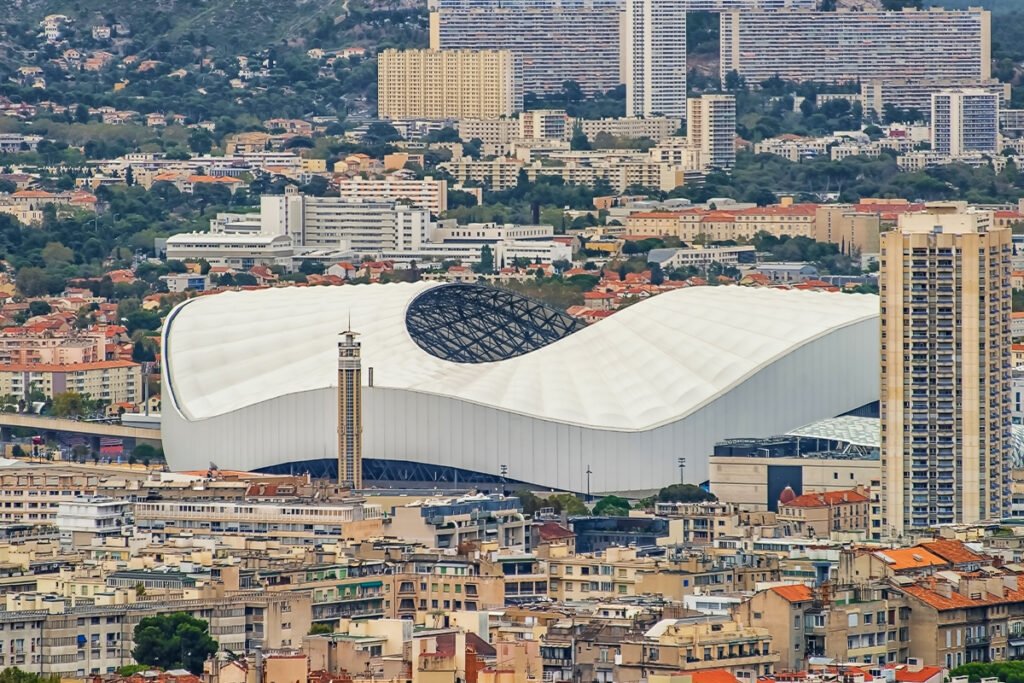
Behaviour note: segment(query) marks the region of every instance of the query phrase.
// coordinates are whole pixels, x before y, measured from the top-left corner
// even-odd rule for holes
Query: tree
[[[213,139],[209,131],[204,128],[196,127],[190,132],[188,142],[189,147],[194,154],[203,155],[210,153],[213,146]]]
[[[572,136],[570,142],[570,146],[571,150],[591,150],[591,145],[588,136],[583,132],[582,127],[577,123],[573,128]]]
[[[554,508],[555,512],[564,512],[568,515],[575,516],[589,515],[589,511],[586,506],[579,498],[572,494],[568,493],[563,493],[550,496],[547,500],[548,505]]]
[[[166,670],[184,668],[197,675],[202,673],[204,660],[218,651],[217,642],[209,635],[207,622],[193,617],[185,612],[175,612],[142,619],[135,628],[133,637],[135,645],[132,655],[138,663]]]
[[[48,242],[43,248],[41,252],[41,256],[47,267],[54,267],[68,264],[74,262],[74,252],[60,242]]]
[[[601,516],[627,516],[631,506],[627,500],[617,496],[611,495],[603,498],[596,503],[593,509],[593,514]]]
[[[58,417],[80,417],[88,414],[88,400],[83,396],[75,392],[64,392],[54,395],[51,410],[52,414]]]
[[[52,312],[52,308],[46,301],[40,300],[35,300],[29,303],[29,313],[30,317],[46,315]]]
[[[59,683],[60,677],[56,675],[44,675],[27,672],[15,667],[9,667],[0,672],[0,683]]]
[[[492,274],[494,271],[494,260],[493,253],[489,245],[484,245],[481,250],[480,261],[474,267],[474,272],[481,274]]]
[[[311,635],[320,635],[333,633],[334,629],[330,625],[321,623],[313,623],[310,628],[308,634]]]
[[[658,496],[658,500],[665,502],[695,502],[712,501],[716,500],[715,496],[709,492],[699,487],[692,484],[673,484],[660,490]]]

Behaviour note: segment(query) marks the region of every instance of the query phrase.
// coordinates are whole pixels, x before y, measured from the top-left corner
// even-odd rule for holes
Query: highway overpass
[[[0,412],[0,440],[8,440],[12,428],[27,429],[44,436],[60,434],[79,435],[92,439],[102,437],[119,438],[130,442],[135,441],[160,442],[161,434],[159,429],[155,429],[127,426],[115,423],[92,422],[27,414]]]

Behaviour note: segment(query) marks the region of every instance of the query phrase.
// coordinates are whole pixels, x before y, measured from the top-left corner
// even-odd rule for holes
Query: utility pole
[[[591,480],[592,470],[589,464],[585,473],[587,480],[587,498],[589,502],[591,495]]]

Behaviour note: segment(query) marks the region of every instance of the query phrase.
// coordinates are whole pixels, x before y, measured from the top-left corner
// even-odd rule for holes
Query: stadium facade
[[[704,481],[715,442],[736,434],[767,436],[868,405],[878,400],[878,297],[735,287],[684,288],[637,303],[590,327],[534,301],[499,288],[425,283],[275,289],[195,298],[178,306],[164,327],[163,441],[170,467],[181,470],[205,468],[211,460],[224,469],[307,472],[332,476],[337,460],[336,388],[337,336],[350,325],[361,337],[364,373],[364,469],[367,486],[375,480],[494,481],[505,469],[509,480],[574,491],[592,491],[648,490],[679,479],[678,457],[686,457],[686,480]]]

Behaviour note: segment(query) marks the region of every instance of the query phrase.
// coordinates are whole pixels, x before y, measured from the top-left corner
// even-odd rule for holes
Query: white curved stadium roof
[[[597,460],[600,448],[635,450],[638,462],[653,452],[660,458],[650,472],[607,473],[607,490],[660,486],[676,472],[673,454],[706,457],[715,441],[730,436],[778,433],[877,400],[878,299],[873,296],[730,287],[686,288],[651,298],[535,351],[508,360],[471,364],[449,362],[425,352],[410,336],[405,326],[405,308],[434,283],[286,288],[198,297],[177,308],[166,326],[164,350],[170,401],[164,401],[164,440],[173,466],[187,468],[215,460],[222,467],[259,468],[282,462],[334,457],[334,397],[338,333],[349,326],[361,335],[363,368],[373,367],[374,388],[364,392],[364,457],[423,461],[481,471],[496,471],[499,463],[513,463],[511,478],[581,491],[579,473],[545,472],[545,459],[568,457]],[[705,477],[706,465],[693,459],[687,473]],[[276,419],[277,432],[256,436]],[[537,465],[522,469],[515,464],[533,458]],[[607,437],[611,432],[633,435],[625,440]]]

